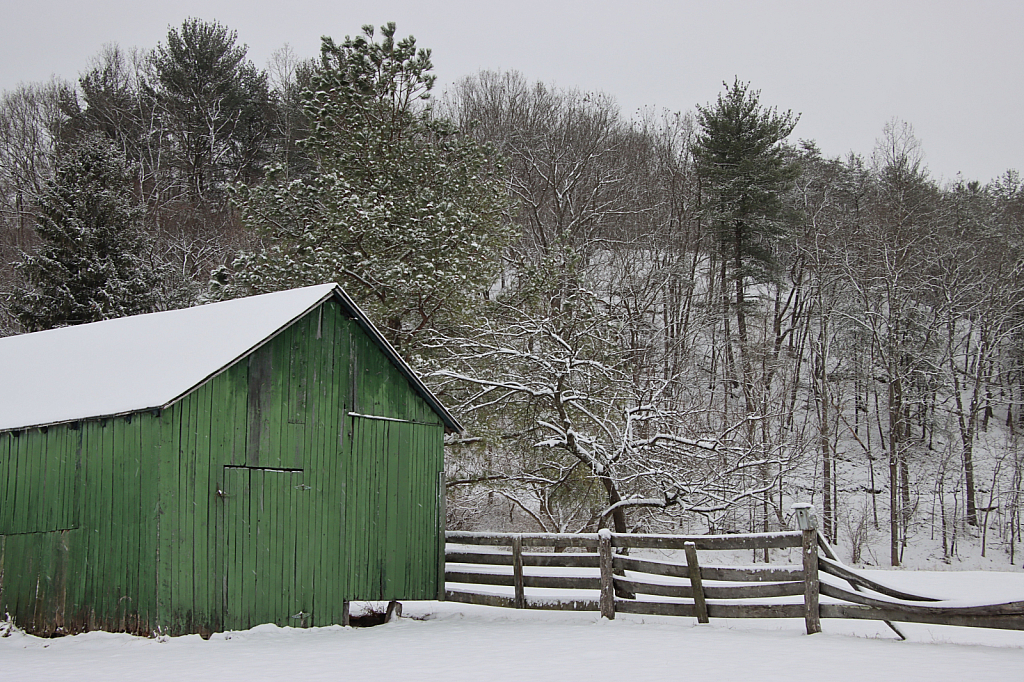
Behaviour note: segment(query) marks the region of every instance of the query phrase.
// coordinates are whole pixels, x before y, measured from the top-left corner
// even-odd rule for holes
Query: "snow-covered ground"
[[[150,639],[98,632],[50,640],[31,637],[17,631],[0,640],[0,680],[174,680],[211,680],[226,682],[274,679],[332,680],[358,678],[464,681],[498,680],[565,681],[704,679],[719,682],[731,680],[783,680],[818,679],[835,682],[875,680],[992,681],[1024,679],[1024,632],[902,624],[909,641],[901,642],[881,623],[825,620],[822,635],[806,636],[800,620],[721,620],[697,626],[692,619],[620,615],[613,621],[603,621],[595,614],[523,611],[434,602],[406,602],[404,619],[373,628],[282,629],[268,624],[245,632],[217,633],[207,642],[196,636]],[[906,589],[968,599],[1018,599],[1024,597],[1024,573],[879,572],[872,577]]]

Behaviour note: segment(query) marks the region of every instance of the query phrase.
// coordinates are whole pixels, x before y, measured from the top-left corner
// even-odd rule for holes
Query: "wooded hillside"
[[[965,534],[1018,562],[1024,462],[1016,431],[1023,425],[1024,185],[1015,170],[993,179],[962,178],[941,185],[930,178],[910,123],[891,121],[869,157],[826,158],[800,134],[799,118],[741,79],[725,83],[718,99],[687,113],[649,111],[628,120],[609,96],[550,87],[513,72],[480,72],[438,96],[428,52],[390,25],[337,42],[325,38],[318,60],[302,61],[285,48],[262,70],[250,62],[235,32],[215,22],[188,20],[151,51],[104,48],[76,81],[23,85],[0,99],[0,333],[8,334],[326,281],[341,282],[470,429],[448,447],[449,528],[502,523],[548,531],[685,529],[692,532],[762,531],[785,527],[792,500],[814,500],[824,533],[859,560],[874,536],[887,538],[889,554],[875,559],[897,565],[914,535],[935,537],[950,558]]]

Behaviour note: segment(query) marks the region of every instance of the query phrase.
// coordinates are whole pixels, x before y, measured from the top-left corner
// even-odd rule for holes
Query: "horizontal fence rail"
[[[808,634],[820,631],[820,618],[872,619],[884,621],[902,637],[892,621],[1024,630],[1024,602],[977,605],[961,605],[888,587],[843,565],[820,534],[813,529],[773,533],[698,536],[600,533],[580,534],[447,532],[446,537],[446,600],[510,608],[601,612],[608,619],[619,613],[692,617],[705,624],[711,618],[803,618]],[[798,565],[720,566],[699,564],[697,551],[757,550],[799,548],[801,559]],[[686,563],[626,555],[632,548],[682,551]]]

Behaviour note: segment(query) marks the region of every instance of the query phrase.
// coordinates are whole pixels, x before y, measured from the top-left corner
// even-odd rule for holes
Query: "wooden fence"
[[[872,619],[884,621],[902,637],[894,621],[1024,630],[1024,602],[977,605],[959,605],[886,587],[843,565],[815,529],[800,531],[737,535],[699,536],[614,534],[606,530],[591,534],[511,534],[460,532],[446,532],[446,600],[511,608],[598,611],[611,620],[618,613],[687,616],[706,624],[710,618],[804,618],[808,634],[820,632],[820,618]],[[720,566],[699,564],[697,551],[760,550],[767,548],[800,548],[801,563],[796,565]],[[687,562],[681,563],[629,556],[622,552],[634,549],[682,550]],[[486,594],[479,586],[512,588],[512,594]],[[821,572],[833,577],[821,581]],[[558,590],[545,596],[544,590]]]

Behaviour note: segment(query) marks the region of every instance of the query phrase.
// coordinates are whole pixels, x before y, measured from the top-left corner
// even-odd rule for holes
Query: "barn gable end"
[[[410,369],[387,354],[369,324],[343,297],[329,296],[266,341],[163,409],[0,432],[0,612],[9,611],[21,627],[42,634],[99,629],[180,634],[250,627],[263,621],[302,627],[341,622],[345,601],[356,599],[430,599],[442,588],[443,519],[440,510],[443,432],[454,420],[410,379]]]

